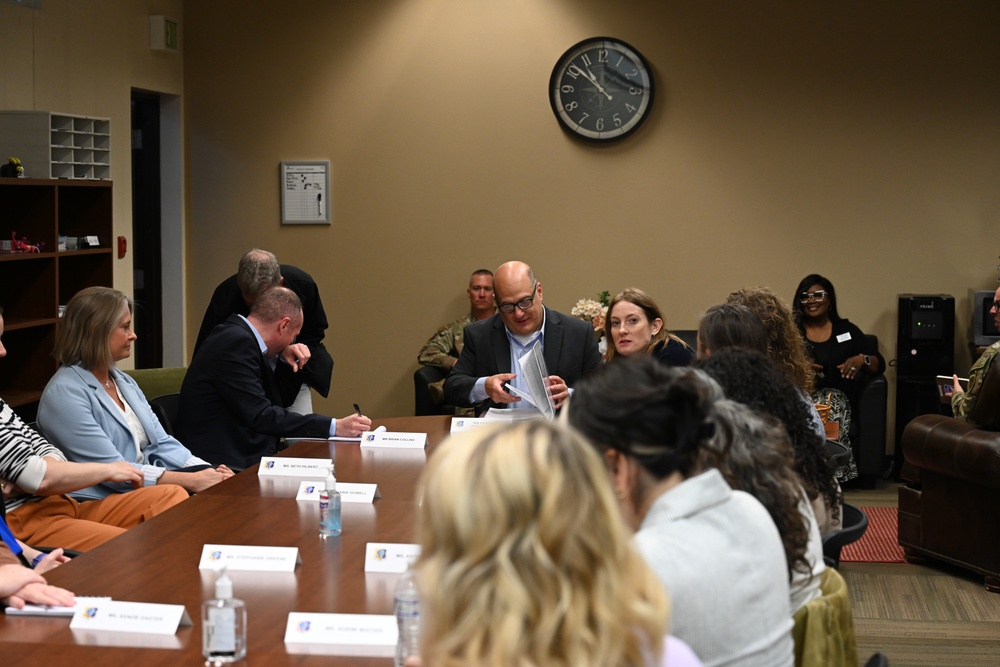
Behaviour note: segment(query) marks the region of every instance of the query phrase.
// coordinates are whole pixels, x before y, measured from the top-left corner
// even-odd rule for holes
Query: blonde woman
[[[129,376],[116,368],[116,363],[128,358],[136,336],[132,329],[133,302],[125,293],[106,287],[89,287],[80,291],[68,302],[53,355],[61,365],[44,389],[38,408],[38,424],[46,437],[72,461],[105,463],[127,461],[143,475],[142,485],[175,484],[190,492],[201,491],[234,474],[225,465],[216,467],[194,455],[176,439],[165,432],[137,383]],[[132,490],[131,484],[105,482],[71,493],[78,500],[100,499]]]
[[[645,667],[656,665],[687,667],[701,664],[686,645],[671,637],[663,644],[669,618],[668,605],[658,581],[631,544],[600,458],[582,439],[563,426],[538,419],[495,429],[478,429],[447,441],[432,455],[422,479],[419,539],[422,550],[416,569],[422,608],[422,663],[430,667],[501,667],[524,666],[567,667]]]

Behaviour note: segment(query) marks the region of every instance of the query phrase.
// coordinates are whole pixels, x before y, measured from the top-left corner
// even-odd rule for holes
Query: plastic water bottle
[[[408,567],[399,580],[395,589],[394,609],[398,627],[398,637],[395,660],[395,667],[403,667],[405,660],[412,656],[419,656],[420,610],[419,596],[414,576],[412,570]]]
[[[336,488],[336,481],[334,471],[334,466],[330,465],[324,489],[320,494],[320,537],[324,539],[339,536],[341,532],[341,497]]]

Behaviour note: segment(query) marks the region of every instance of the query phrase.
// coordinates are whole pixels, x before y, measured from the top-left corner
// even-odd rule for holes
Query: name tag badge
[[[333,463],[332,459],[295,458],[289,457],[262,457],[258,472],[258,476],[283,476],[316,477],[325,478],[330,467]]]
[[[371,503],[377,498],[381,498],[376,484],[356,483],[346,483],[338,481],[336,487],[343,503]],[[296,500],[317,501],[325,486],[325,482],[303,481],[300,485]]]
[[[851,336],[850,332],[846,332],[838,335],[836,339],[838,343],[843,343],[847,341],[851,340]]]
[[[363,433],[361,437],[361,447],[376,447],[406,449],[423,449],[426,444],[427,433],[417,433],[377,431]]]
[[[192,622],[183,605],[175,605],[104,600],[98,601],[91,600],[78,603],[69,626],[72,630],[109,631],[169,635],[175,634],[179,626],[190,626]]]
[[[297,547],[282,547],[206,544],[203,548],[199,569],[219,570],[223,565],[230,571],[258,571],[293,572],[297,564],[301,563]]]
[[[365,572],[398,573],[403,573],[418,557],[420,553],[420,546],[416,544],[372,543],[366,543]]]
[[[393,615],[373,615],[289,612],[284,639],[286,644],[316,644],[335,645],[353,647],[344,653],[357,656],[390,657],[394,654],[398,636],[397,622]]]

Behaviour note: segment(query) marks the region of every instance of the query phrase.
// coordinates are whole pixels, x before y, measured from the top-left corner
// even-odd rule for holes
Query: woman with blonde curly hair
[[[608,345],[604,361],[646,353],[669,366],[689,366],[694,360],[694,351],[680,338],[668,330],[659,307],[650,296],[638,288],[631,287],[624,290],[611,299],[608,307],[604,330]]]
[[[477,429],[446,441],[430,459],[421,481],[420,535],[421,555],[415,567],[421,598],[421,660],[408,660],[407,665],[422,664],[432,667],[592,666],[639,667],[662,665],[685,667],[701,664],[686,645],[672,637],[663,645],[669,619],[668,603],[659,582],[629,540],[600,458],[580,437],[565,427],[547,421],[533,420],[495,429]]]

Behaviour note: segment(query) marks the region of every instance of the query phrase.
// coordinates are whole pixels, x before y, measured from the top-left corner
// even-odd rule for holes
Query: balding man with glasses
[[[541,344],[546,365],[549,372],[548,385],[555,407],[559,408],[570,395],[569,387],[598,367],[600,356],[592,326],[580,320],[543,307],[543,287],[527,264],[515,260],[499,266],[494,275],[494,295],[499,312],[490,318],[470,324],[465,329],[463,350],[445,383],[445,398],[448,403],[463,407],[474,406],[479,414],[492,407],[518,409],[532,407],[505,388],[507,383],[527,394],[528,388],[520,376],[519,359],[537,343]]]

